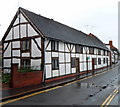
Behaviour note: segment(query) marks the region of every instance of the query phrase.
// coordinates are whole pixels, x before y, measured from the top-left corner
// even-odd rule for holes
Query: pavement
[[[8,84],[3,84],[2,91],[1,90],[0,95],[2,92],[2,101],[5,101],[9,99],[12,99],[20,97],[26,95],[37,92],[39,91],[48,89],[53,87],[60,86],[61,86],[70,82],[72,82],[76,80],[76,77],[72,77],[74,78],[69,78],[61,80],[55,82],[51,82],[44,85],[39,85],[29,86],[21,88],[13,89],[14,88],[10,88],[9,89]],[[110,68],[106,68],[98,71],[96,71],[96,73],[100,73],[109,69],[112,69]],[[81,79],[86,77],[86,74],[82,75],[81,75],[79,79]],[[111,67],[113,68],[116,66],[114,65]],[[92,73],[89,73],[89,77],[91,74]]]

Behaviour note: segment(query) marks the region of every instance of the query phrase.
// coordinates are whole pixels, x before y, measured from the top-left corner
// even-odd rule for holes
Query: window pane
[[[26,49],[30,49],[30,42],[31,41],[27,40]]]
[[[71,67],[74,68],[76,64],[75,62],[75,58],[71,58]]]
[[[59,69],[59,59],[57,58],[52,58],[52,69],[55,70]]]
[[[54,50],[54,41],[51,41],[51,50]]]
[[[98,58],[98,64],[101,64],[101,58]]]
[[[30,48],[30,40],[26,40],[22,41],[22,50],[29,50]]]
[[[22,62],[21,65],[23,67],[30,67],[30,59],[22,59],[21,62]]]
[[[24,51],[26,49],[26,45],[25,41],[22,42],[23,44],[22,43],[23,47],[22,45],[23,49]]]

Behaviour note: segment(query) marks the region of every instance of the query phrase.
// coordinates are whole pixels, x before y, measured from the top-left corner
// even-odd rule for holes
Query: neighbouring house
[[[2,40],[3,46],[3,71],[6,72],[11,72],[11,63],[18,63],[19,68],[26,67],[31,67],[35,68],[40,69],[43,71],[43,78],[45,82],[48,82],[63,78],[74,76],[77,74],[87,73],[107,67],[110,65],[110,54],[109,50],[101,40],[92,34],[86,34],[81,31],[75,29],[48,18],[42,16],[22,8],[19,8],[11,23],[6,32]],[[30,78],[33,79],[35,78]]]
[[[107,46],[108,50],[109,49],[111,53],[111,57],[112,63],[113,64],[117,63],[119,59],[119,53],[118,49],[114,46],[113,45],[113,41],[112,40],[108,42],[110,43],[105,45]]]
[[[2,41],[0,41],[0,71],[2,67]]]

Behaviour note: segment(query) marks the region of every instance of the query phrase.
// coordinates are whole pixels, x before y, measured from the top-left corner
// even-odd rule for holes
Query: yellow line
[[[112,97],[113,93],[117,91],[117,89],[115,89],[112,94],[109,95],[106,100],[102,103],[101,107],[103,107],[110,98]]]
[[[18,98],[4,102],[0,103],[1,104],[3,105],[9,103],[23,99],[33,96],[35,96],[35,95],[47,92],[51,90],[54,90],[63,86],[58,86],[56,87],[42,91],[31,94]]]
[[[107,99],[102,103],[101,107],[105,106],[106,107],[105,105],[108,105],[116,95],[118,93],[118,89],[120,85],[107,97]]]
[[[107,103],[105,107],[107,107],[117,94],[118,93],[118,89],[116,92]]]
[[[104,73],[108,72],[109,71],[105,71],[101,72],[97,74],[94,75],[94,76],[90,76],[79,80],[77,80],[73,82],[66,84],[62,86],[52,87],[54,88],[47,89],[43,91],[38,92],[31,94],[21,97],[14,99],[4,102],[0,103],[1,104],[3,105],[9,103],[20,100],[33,96],[37,95],[38,94],[44,93],[49,91],[54,90],[61,87],[69,85],[73,83],[87,79],[92,77],[103,74]]]

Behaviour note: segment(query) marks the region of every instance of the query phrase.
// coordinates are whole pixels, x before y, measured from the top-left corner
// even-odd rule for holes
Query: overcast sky
[[[92,33],[95,35],[105,43],[108,43],[109,40],[113,40],[115,46],[117,47],[118,45],[118,1],[120,0],[1,0],[0,3],[0,39],[2,38],[9,25],[15,14],[19,6],[29,10],[46,17],[51,18],[61,23],[65,24],[74,28],[82,31],[86,33]]]

